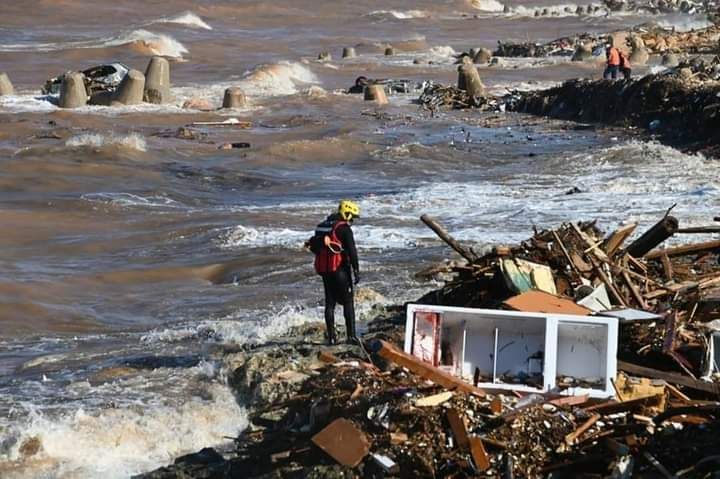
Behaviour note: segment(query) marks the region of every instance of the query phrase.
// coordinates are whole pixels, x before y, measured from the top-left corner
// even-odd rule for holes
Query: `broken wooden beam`
[[[625,240],[630,236],[637,226],[637,223],[633,223],[620,228],[619,228],[614,232],[611,235],[604,243],[603,247],[608,256],[613,256],[616,251],[620,248]]]
[[[600,418],[600,414],[595,413],[589,418],[585,422],[572,432],[565,436],[565,441],[567,445],[573,445],[578,439],[578,438],[594,425]]]
[[[477,256],[470,250],[464,247],[456,240],[435,220],[425,213],[419,218],[442,239],[447,244],[460,255],[471,263],[475,262],[477,260]]]
[[[702,253],[720,249],[720,239],[711,241],[667,248],[651,251],[643,256],[647,259],[655,259],[659,258],[664,254],[670,257]]]
[[[664,380],[669,383],[680,385],[696,390],[706,392],[720,396],[720,385],[693,379],[679,373],[662,371],[618,360],[617,365],[618,369],[634,375],[651,378]]]
[[[456,441],[457,447],[463,450],[469,449],[470,445],[468,434],[463,416],[455,409],[450,409],[447,413],[447,418]]]
[[[485,449],[483,444],[482,439],[476,436],[469,437],[470,449],[474,464],[479,471],[482,472],[490,468],[491,464],[487,453]]]
[[[369,342],[368,347],[370,351],[379,355],[383,358],[398,365],[406,368],[412,372],[422,377],[448,389],[452,389],[480,396],[485,396],[485,391],[470,384],[457,377],[451,375],[397,348],[391,344],[385,341],[376,339]]]
[[[677,218],[668,215],[664,217],[634,241],[626,248],[626,252],[632,256],[638,258],[643,256],[677,232],[679,225]]]

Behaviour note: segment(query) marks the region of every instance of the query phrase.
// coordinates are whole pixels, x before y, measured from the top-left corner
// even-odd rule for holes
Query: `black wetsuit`
[[[356,338],[352,271],[357,281],[359,269],[358,257],[352,230],[349,224],[339,225],[335,231],[338,239],[342,245],[343,253],[343,260],[340,267],[334,272],[321,274],[323,280],[325,301],[325,319],[329,341],[335,341],[334,326],[334,311],[337,304],[342,304],[348,339]],[[330,215],[319,227],[326,225],[332,226],[341,219],[336,215]]]

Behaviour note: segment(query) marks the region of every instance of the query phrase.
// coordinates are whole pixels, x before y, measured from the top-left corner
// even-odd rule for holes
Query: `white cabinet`
[[[612,381],[616,374],[616,363],[618,323],[616,318],[518,312],[428,305],[410,304],[407,308],[405,351],[483,388],[515,390],[526,392],[546,392],[557,388],[564,394],[573,395],[588,394],[592,397],[610,397],[614,395]]]

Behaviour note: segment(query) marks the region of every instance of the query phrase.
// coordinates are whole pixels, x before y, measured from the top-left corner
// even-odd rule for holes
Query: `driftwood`
[[[464,247],[456,240],[435,220],[428,215],[426,214],[421,216],[421,220],[431,229],[444,241],[464,258],[471,263],[475,262],[477,260],[477,256],[469,249]]]
[[[666,216],[628,246],[626,252],[634,257],[642,257],[658,245],[673,235],[678,230],[679,224],[678,220],[672,216]]]

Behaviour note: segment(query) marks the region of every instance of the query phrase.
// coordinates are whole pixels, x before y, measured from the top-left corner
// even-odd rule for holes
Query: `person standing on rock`
[[[628,56],[624,52],[620,51],[619,53],[620,57],[620,63],[619,68],[623,76],[626,81],[630,80],[632,72],[631,65]]]
[[[334,313],[337,304],[342,304],[348,342],[357,342],[355,326],[354,297],[354,287],[359,281],[359,266],[358,257],[351,225],[360,214],[359,206],[355,202],[348,200],[341,200],[338,206],[337,212],[330,215],[316,227],[314,236],[305,243],[306,248],[315,254],[314,268],[317,273],[322,277],[324,289],[325,309],[324,313],[327,331],[326,336],[329,345],[336,344]]]
[[[617,77],[620,65],[620,50],[609,43],[606,47],[606,59],[607,57],[606,67],[602,77],[605,79],[616,79]]]

